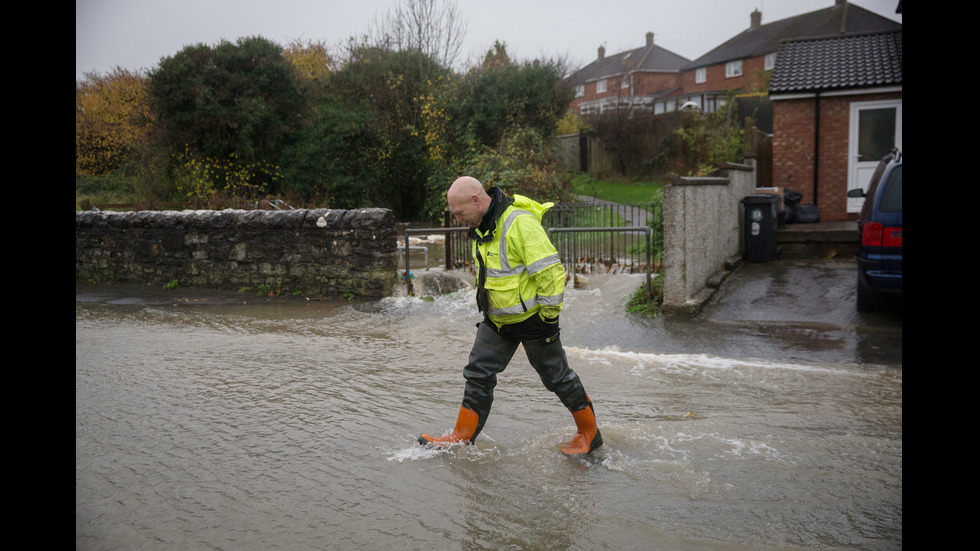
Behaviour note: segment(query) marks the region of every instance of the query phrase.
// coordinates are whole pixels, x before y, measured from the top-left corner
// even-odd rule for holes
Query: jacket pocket
[[[516,312],[510,311],[514,306],[521,307],[521,299],[519,291],[519,276],[509,276],[500,278],[488,278],[485,284],[488,293],[489,305],[492,310],[500,310],[507,309],[507,314],[512,314]]]

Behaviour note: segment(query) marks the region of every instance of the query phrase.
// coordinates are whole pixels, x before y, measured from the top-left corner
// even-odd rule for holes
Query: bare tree
[[[444,67],[450,67],[455,64],[467,30],[467,23],[455,4],[442,0],[400,0],[384,14],[376,17],[372,26],[372,42],[380,46],[397,50],[417,50],[427,55]]]

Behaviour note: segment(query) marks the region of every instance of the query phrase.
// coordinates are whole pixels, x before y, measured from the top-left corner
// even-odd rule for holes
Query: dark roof
[[[569,80],[574,84],[579,84],[613,76],[633,72],[677,72],[690,61],[690,60],[654,44],[647,46],[605,57],[595,60],[570,76]]]
[[[902,30],[901,24],[849,2],[843,2],[834,6],[769,23],[751,27],[684,67],[687,70],[724,63],[734,60],[760,56],[778,51],[781,41],[788,39],[807,38],[833,35]]]
[[[769,94],[818,91],[902,85],[903,76],[902,67],[902,31],[827,37],[784,42],[777,55],[776,64],[770,79]]]

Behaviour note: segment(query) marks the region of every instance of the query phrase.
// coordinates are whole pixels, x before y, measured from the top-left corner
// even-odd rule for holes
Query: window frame
[[[726,78],[732,78],[741,77],[743,74],[743,64],[741,59],[732,61],[726,63]]]
[[[777,53],[773,52],[772,53],[766,54],[764,58],[764,70],[773,70],[775,65]]]

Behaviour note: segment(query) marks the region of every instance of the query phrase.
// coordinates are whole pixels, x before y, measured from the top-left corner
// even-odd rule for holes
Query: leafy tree
[[[336,149],[328,144],[315,145],[310,141],[314,135],[322,142],[326,136],[322,132],[339,133],[358,145],[344,161],[330,163],[328,174],[342,178],[324,182],[333,204],[353,206],[380,206],[390,208],[404,219],[415,219],[424,216],[425,186],[430,171],[429,154],[423,127],[422,105],[434,82],[447,72],[431,59],[418,51],[393,51],[366,46],[352,48],[349,59],[329,77],[327,99],[317,106],[320,127],[305,137],[306,147]],[[358,127],[351,125],[355,119]]]
[[[328,77],[331,71],[331,59],[324,42],[310,42],[304,43],[294,40],[284,48],[283,55],[292,65],[301,81],[311,81]]]
[[[300,105],[296,73],[279,45],[260,37],[239,38],[235,43],[223,41],[212,47],[202,44],[186,47],[172,57],[162,59],[158,67],[150,72],[150,93],[165,139],[175,153],[185,153],[192,160],[212,159],[216,166],[231,166],[232,172],[254,166],[271,166],[274,173],[281,148],[294,127]],[[257,172],[248,184],[264,190],[273,181]]]
[[[499,186],[510,194],[518,193],[541,200],[557,201],[565,199],[571,180],[566,171],[559,146],[552,140],[544,138],[536,129],[525,127],[517,127],[507,132],[498,147],[485,150],[473,158],[468,164],[466,172],[486,184]]]
[[[573,111],[567,111],[558,122],[557,125],[556,131],[558,135],[578,134],[587,127],[581,116]]]
[[[76,173],[87,175],[105,175],[118,169],[129,155],[145,140],[152,122],[146,76],[117,67],[107,74],[86,73],[84,81],[76,81]]]
[[[460,130],[476,144],[493,148],[497,147],[506,133],[513,128],[526,127],[532,128],[546,139],[554,137],[557,121],[567,109],[571,99],[570,90],[562,83],[560,67],[552,62],[527,62],[519,64],[511,60],[504,44],[496,43],[493,49],[485,56],[483,64],[470,70],[462,80],[452,118],[465,126]]]
[[[440,151],[439,160],[432,173],[440,178],[438,182],[430,181],[430,211],[436,211],[435,196],[444,202],[445,186],[455,177],[467,173],[490,185],[499,185],[511,192],[517,192],[538,198],[559,199],[569,183],[564,176],[564,165],[554,146],[557,122],[566,110],[571,98],[569,91],[563,84],[559,64],[555,62],[515,62],[507,53],[505,44],[498,42],[484,56],[482,63],[454,81],[435,89],[435,100],[426,108],[426,129],[438,136],[439,150],[430,144],[429,152]]]
[[[482,68],[486,69],[508,67],[514,65],[514,61],[511,59],[506,50],[506,44],[495,40],[494,47],[487,51],[482,62]]]
[[[284,149],[282,157],[285,187],[309,200],[328,202],[331,208],[357,208],[377,205],[375,184],[381,181],[381,174],[375,161],[375,152],[380,145],[380,138],[371,128],[371,112],[366,104],[352,101],[347,103],[334,96],[325,95],[319,97],[291,142]]]
[[[683,118],[679,126],[666,141],[665,148],[674,171],[681,175],[711,175],[727,162],[738,162],[744,151],[744,130],[738,123],[735,116],[736,111],[734,102],[729,99],[725,106],[710,114],[703,114],[695,111],[682,113]]]

